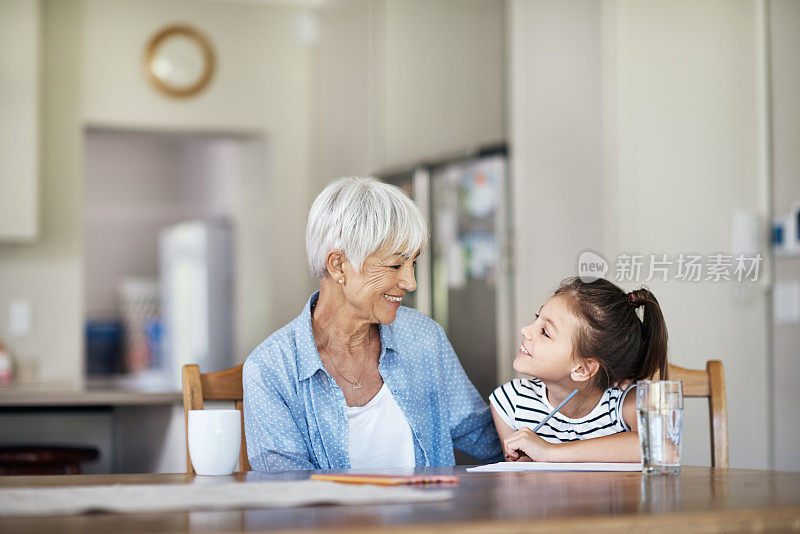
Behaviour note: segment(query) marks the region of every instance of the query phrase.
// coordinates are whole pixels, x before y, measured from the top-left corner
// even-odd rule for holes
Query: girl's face
[[[371,323],[389,324],[394,321],[397,311],[406,292],[410,292],[416,290],[415,271],[417,254],[411,258],[389,252],[384,248],[371,255],[365,260],[360,273],[356,274],[347,266],[346,270],[347,278],[344,289],[347,300],[356,310],[357,315]]]
[[[557,296],[548,300],[535,318],[534,322],[521,329],[522,341],[512,367],[518,372],[547,381],[556,382],[569,378],[572,370],[576,363],[573,358],[573,336],[578,326],[577,320],[567,307],[562,297]]]

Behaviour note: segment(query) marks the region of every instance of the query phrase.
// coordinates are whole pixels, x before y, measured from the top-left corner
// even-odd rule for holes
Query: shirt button
[[[394,395],[398,394],[398,390],[399,389],[395,388],[391,390]]]

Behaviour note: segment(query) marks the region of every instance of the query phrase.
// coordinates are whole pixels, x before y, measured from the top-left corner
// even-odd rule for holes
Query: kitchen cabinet
[[[3,0],[0,4],[0,242],[31,241],[38,235],[39,99],[40,6],[37,0]]]

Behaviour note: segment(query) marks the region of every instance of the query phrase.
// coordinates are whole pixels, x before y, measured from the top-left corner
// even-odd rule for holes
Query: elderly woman
[[[254,470],[266,470],[436,466],[454,464],[454,447],[480,460],[499,460],[501,450],[488,408],[464,372],[442,328],[424,314],[400,305],[406,293],[416,290],[415,261],[427,239],[427,224],[415,204],[398,188],[367,178],[343,178],[329,185],[314,201],[307,222],[306,245],[311,273],[320,280],[320,290],[313,294],[295,319],[262,342],[246,360],[243,371],[245,429],[249,462]]]

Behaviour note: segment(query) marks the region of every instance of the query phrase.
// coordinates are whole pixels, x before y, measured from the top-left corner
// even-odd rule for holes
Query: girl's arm
[[[513,458],[523,454],[528,456],[534,461],[559,462],[633,462],[641,460],[638,432],[624,432],[608,436],[588,439],[565,443],[548,443],[527,428],[514,433],[503,441],[504,448],[509,456]]]
[[[623,418],[632,431],[601,437],[565,443],[548,443],[527,428],[510,434],[500,435],[505,454],[516,460],[523,453],[535,461],[564,462],[635,462],[641,459],[635,404],[635,395],[627,395],[622,410]],[[495,426],[499,419],[495,416]],[[498,425],[498,435],[500,430]]]
[[[490,404],[491,412],[495,427],[504,450],[506,449],[504,444],[507,437],[515,433],[515,430],[506,423],[498,414],[494,406]],[[530,461],[529,457],[523,456],[520,458],[510,458],[506,456],[506,461]]]
[[[494,406],[490,404],[491,412],[495,427],[498,435],[500,439],[501,443],[504,442],[505,438],[514,433],[516,431],[506,423],[498,414]]]

